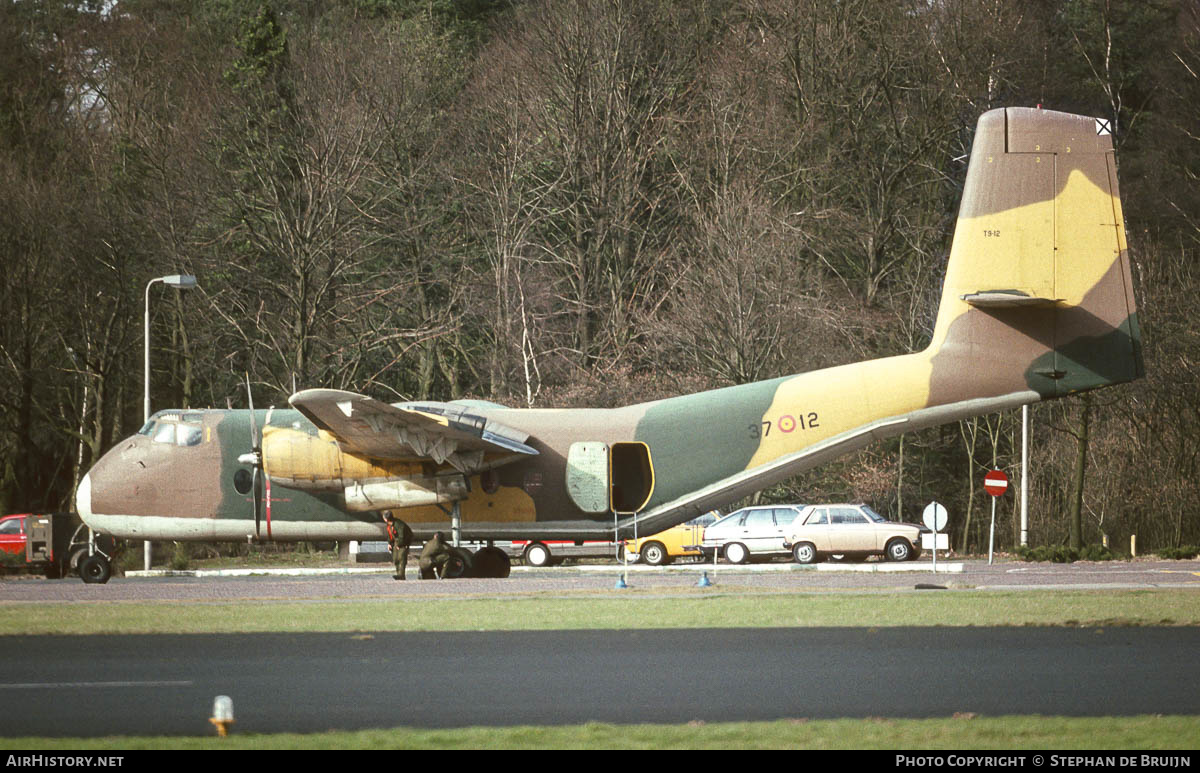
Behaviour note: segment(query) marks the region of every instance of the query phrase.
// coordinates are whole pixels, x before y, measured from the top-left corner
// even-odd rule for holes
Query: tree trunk
[[[974,454],[977,442],[979,428],[978,423],[978,416],[960,423],[960,430],[967,448],[967,466],[968,494],[960,550],[963,554],[967,553],[969,542],[969,533],[971,524],[974,498]]]
[[[1082,507],[1089,440],[1091,403],[1090,395],[1082,395],[1081,417],[1077,440],[1077,452],[1072,497],[1070,502],[1069,519],[1069,547],[1077,549],[1082,548]]]

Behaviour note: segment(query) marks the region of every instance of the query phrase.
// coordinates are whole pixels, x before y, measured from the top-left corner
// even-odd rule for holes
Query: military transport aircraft
[[[123,538],[158,540],[382,540],[381,509],[395,510],[421,538],[457,525],[466,539],[612,539],[663,530],[877,440],[921,428],[1135,379],[1144,374],[1111,136],[1102,120],[1039,109],[1011,108],[989,111],[979,119],[932,342],[923,351],[614,409],[515,409],[481,401],[387,403],[346,391],[311,389],[292,394],[288,410],[164,410],[94,464],[80,486],[76,504],[84,522],[99,532]]]

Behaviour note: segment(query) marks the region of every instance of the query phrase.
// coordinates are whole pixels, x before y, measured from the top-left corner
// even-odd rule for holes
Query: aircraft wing
[[[536,455],[538,451],[526,444],[529,435],[481,416],[469,413],[467,406],[435,402],[389,404],[358,394],[341,390],[311,389],[298,392],[289,398],[289,403],[320,429],[329,432],[348,450],[359,455],[387,460],[428,459],[438,464],[448,463],[464,473],[496,467],[526,455]]]

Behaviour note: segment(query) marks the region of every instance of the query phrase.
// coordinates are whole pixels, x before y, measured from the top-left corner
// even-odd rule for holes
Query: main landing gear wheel
[[[743,564],[747,562],[749,558],[749,551],[745,546],[739,543],[730,543],[724,547],[724,554],[727,561],[734,564]]]
[[[472,576],[482,578],[506,578],[510,576],[511,570],[511,563],[507,554],[502,550],[496,547],[485,547],[475,552],[473,557],[474,565]]]
[[[472,556],[469,551],[459,548],[450,548],[450,556],[444,565],[441,576],[442,579],[453,579],[471,575],[473,564]]]
[[[104,584],[111,578],[111,566],[108,560],[102,555],[94,554],[82,560],[79,565],[79,572],[83,581],[88,584]]]

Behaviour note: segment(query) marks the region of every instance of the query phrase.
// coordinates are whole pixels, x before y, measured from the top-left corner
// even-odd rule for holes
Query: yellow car
[[[624,542],[624,548],[627,553],[636,554],[641,562],[654,566],[666,564],[678,557],[703,555],[700,548],[705,527],[713,523],[722,516],[720,512],[714,510],[689,521],[653,535]]]

